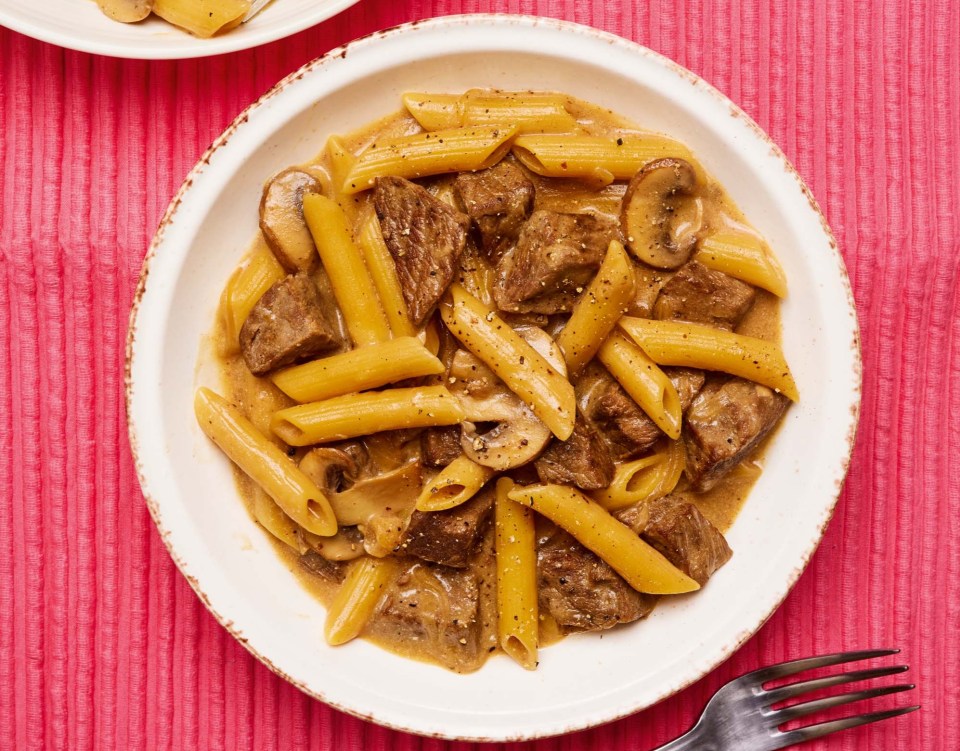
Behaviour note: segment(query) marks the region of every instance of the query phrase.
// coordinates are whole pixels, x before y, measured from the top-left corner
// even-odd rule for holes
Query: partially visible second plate
[[[143,59],[178,59],[209,56],[251,48],[289,36],[319,23],[355,4],[358,0],[275,0],[249,22],[211,39],[200,39],[152,15],[142,22],[134,24],[119,23],[108,18],[102,13],[94,0],[44,0],[40,2],[25,2],[21,0],[0,0],[0,25],[37,39],[70,49],[116,57]]]

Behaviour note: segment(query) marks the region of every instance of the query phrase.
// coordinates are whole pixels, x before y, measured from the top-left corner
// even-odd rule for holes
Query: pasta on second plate
[[[537,667],[540,647],[574,631],[598,631],[644,618],[659,598],[696,591],[731,557],[724,535],[759,473],[763,443],[798,392],[779,344],[779,298],[786,294],[786,279],[774,255],[686,146],[661,134],[645,132],[607,111],[560,93],[473,90],[460,94],[408,93],[402,111],[345,136],[332,136],[316,161],[278,173],[264,188],[258,239],[225,287],[215,328],[225,396],[199,388],[195,408],[202,429],[236,465],[241,493],[251,513],[328,607],[325,637],[334,646],[363,636],[404,654],[465,673],[500,650],[528,670]]]
[[[201,38],[207,38],[234,28],[250,18],[266,5],[269,0],[96,0],[102,12],[113,20],[125,23],[134,23],[144,20],[152,13],[173,25]]]

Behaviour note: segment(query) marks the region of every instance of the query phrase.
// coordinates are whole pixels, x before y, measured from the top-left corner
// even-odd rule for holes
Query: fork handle
[[[705,738],[700,725],[697,725],[688,732],[672,741],[653,750],[654,751],[722,751],[721,747],[710,738]]]

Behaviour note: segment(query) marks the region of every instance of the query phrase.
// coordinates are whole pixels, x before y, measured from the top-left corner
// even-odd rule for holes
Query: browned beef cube
[[[256,375],[263,375],[275,369],[329,350],[338,346],[340,342],[316,286],[307,274],[300,273],[285,278],[268,289],[253,308],[241,328],[239,342],[244,359],[251,372]]]
[[[315,551],[310,550],[299,557],[298,562],[300,567],[312,574],[330,582],[338,583],[343,581],[345,577],[345,573],[341,562],[328,560]]]
[[[662,287],[654,307],[654,317],[661,320],[680,320],[708,325],[732,331],[754,303],[755,291],[753,287],[729,275],[709,269],[695,261],[689,261]]]
[[[712,574],[730,559],[732,552],[720,531],[693,505],[676,496],[669,495],[647,504],[648,519],[640,537],[661,552],[671,563],[703,586]]]
[[[483,250],[492,261],[496,262],[504,251],[515,242],[522,226],[531,213],[535,195],[534,185],[521,168],[509,161],[502,161],[494,167],[474,173],[463,173],[455,180],[455,189],[463,209],[475,223],[479,231]]]
[[[423,463],[430,467],[444,467],[460,456],[462,452],[461,443],[461,428],[457,425],[426,429],[421,435],[421,446]]]
[[[678,392],[682,413],[686,411],[702,388],[705,382],[705,375],[703,371],[698,369],[678,367],[664,367],[663,370]]]
[[[627,394],[613,379],[608,378],[606,384],[590,404],[587,415],[607,444],[613,459],[619,461],[630,458],[652,447],[663,434],[653,421]]]
[[[687,453],[686,472],[696,492],[708,490],[730,470],[749,455],[776,424],[788,405],[787,398],[762,385],[738,378],[709,382],[696,397],[685,417],[683,434]]]
[[[554,438],[535,463],[536,470],[541,481],[545,483],[555,483],[575,486],[585,490],[593,490],[607,487],[613,479],[615,468],[609,450],[600,435],[582,416],[578,415],[573,432],[568,440],[562,441]]]
[[[494,496],[490,490],[485,490],[460,506],[444,511],[426,512],[414,511],[398,552],[455,568],[466,567],[478,549],[492,515]]]
[[[607,218],[590,214],[569,214],[540,210],[533,213],[521,230],[515,250],[502,258],[498,265],[494,296],[499,308],[505,311],[519,313],[532,312],[550,314],[570,311],[578,295],[592,278],[604,257],[610,241],[620,236],[618,226]]]
[[[649,614],[656,601],[655,597],[636,592],[606,563],[565,532],[556,530],[538,540],[538,566],[539,600],[541,609],[547,612],[565,629],[583,631],[603,630],[619,624],[635,621]]]
[[[401,573],[396,582],[387,592],[379,612],[368,627],[371,634],[387,637],[392,641],[430,644],[430,655],[442,664],[454,669],[465,664],[469,665],[479,657],[481,632],[480,623],[480,583],[473,571],[452,569],[425,563],[417,562]]]
[[[466,243],[469,218],[433,196],[427,190],[405,179],[396,177],[382,177],[377,179],[373,194],[373,201],[386,245],[394,259],[400,284],[410,317],[414,324],[420,325],[432,311],[453,278]]]

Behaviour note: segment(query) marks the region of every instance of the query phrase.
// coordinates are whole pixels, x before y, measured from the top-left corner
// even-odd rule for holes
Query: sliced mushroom
[[[467,419],[461,426],[461,446],[466,456],[476,463],[500,471],[520,466],[533,460],[543,450],[550,438],[551,432],[533,413],[531,409],[518,397],[481,361],[471,354],[461,350],[454,355],[450,370],[450,378],[455,379],[449,386],[462,405]],[[478,423],[496,423],[492,428],[484,432],[478,429]]]
[[[336,493],[349,487],[358,477],[360,469],[357,459],[352,453],[339,448],[329,447],[321,447],[313,449],[303,456],[299,464],[300,468],[320,489],[330,493]]]
[[[656,268],[675,269],[684,264],[691,256],[703,223],[703,203],[697,195],[698,181],[694,168],[684,160],[676,158],[664,158],[647,163],[632,179],[622,202],[621,215],[621,227],[629,248],[638,259]]]
[[[411,513],[421,489],[422,481],[421,462],[415,461],[404,465],[397,469],[371,477],[358,480],[349,489],[329,494],[328,499],[340,525],[368,524],[373,518],[381,516],[394,516],[405,518]]]
[[[113,20],[128,23],[141,21],[150,14],[153,6],[153,0],[97,0],[98,5],[103,13]]]
[[[556,370],[563,376],[567,375],[566,362],[560,349],[554,339],[541,328],[531,325],[522,325],[515,327],[516,333],[522,338]]]
[[[260,205],[260,228],[267,243],[281,264],[290,272],[309,271],[317,265],[319,259],[313,239],[303,217],[303,198],[305,194],[322,192],[321,182],[313,175],[298,168],[289,168],[276,175],[264,188]]]

